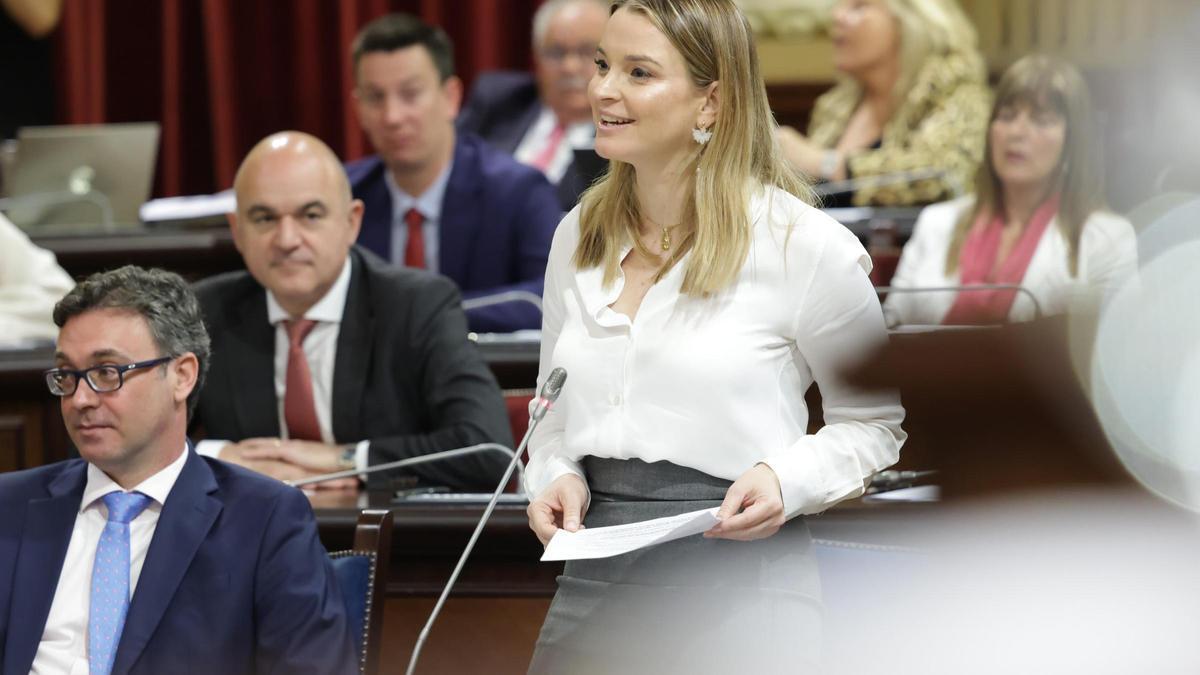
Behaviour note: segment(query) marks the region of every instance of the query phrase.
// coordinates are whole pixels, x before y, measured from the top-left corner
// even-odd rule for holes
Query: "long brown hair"
[[[695,155],[685,166],[688,194],[680,220],[696,224],[656,275],[656,282],[690,250],[692,254],[683,278],[682,293],[707,296],[728,287],[736,278],[749,252],[751,227],[746,186],[751,180],[767,186],[774,185],[811,203],[810,188],[781,156],[775,139],[774,124],[749,23],[731,0],[618,0],[612,4],[612,13],[622,8],[644,15],[683,56],[693,85],[702,89],[718,81],[720,103],[709,143],[695,146]],[[611,284],[619,272],[621,246],[628,241],[648,255],[637,234],[641,216],[635,192],[636,172],[631,164],[613,160],[607,173],[583,195],[580,220],[581,236],[573,261],[580,268],[604,266],[604,284]]]
[[[1084,224],[1093,212],[1104,209],[1102,168],[1092,126],[1090,98],[1086,84],[1076,68],[1063,60],[1045,55],[1033,55],[1022,58],[1006,70],[997,87],[995,101],[989,121],[984,161],[977,172],[975,180],[975,204],[960,219],[956,225],[947,255],[945,271],[948,276],[957,270],[964,242],[971,227],[981,216],[990,217],[1004,212],[1002,185],[993,165],[990,127],[1000,111],[1010,106],[1026,105],[1035,111],[1054,111],[1065,121],[1066,135],[1055,179],[1060,196],[1057,225],[1068,244],[1068,262],[1071,275],[1077,274],[1079,241]]]

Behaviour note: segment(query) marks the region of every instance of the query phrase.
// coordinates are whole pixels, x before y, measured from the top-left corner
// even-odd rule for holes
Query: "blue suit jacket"
[[[509,71],[492,71],[477,76],[456,123],[459,130],[476,134],[504,153],[513,155],[530,128],[537,120],[542,110],[537,84],[533,75],[527,72]],[[582,192],[587,188],[594,177],[587,167],[579,166],[578,162],[572,162],[563,174],[556,186],[561,208],[567,212],[577,203]]]
[[[358,665],[341,598],[308,501],[299,490],[232,465],[199,456],[189,449],[189,456],[162,509],[129,609],[112,673],[355,673]],[[0,647],[0,671],[5,675],[29,673],[54,596],[86,481],[87,463],[77,459],[0,476]]]
[[[439,227],[439,272],[456,282],[466,299],[512,290],[523,290],[542,295],[546,262],[553,234],[562,215],[553,187],[540,172],[518,163],[471,134],[459,134],[455,144],[454,164],[446,186]],[[385,164],[375,155],[346,165],[354,196],[365,203],[365,213],[358,243],[386,259],[391,257],[392,201],[384,179]],[[468,311],[469,329],[479,332],[508,332],[524,328],[540,328],[541,314],[531,304],[514,302]]]

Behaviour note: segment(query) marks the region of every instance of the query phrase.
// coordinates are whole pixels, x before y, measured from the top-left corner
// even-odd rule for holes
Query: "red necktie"
[[[532,162],[532,166],[544,172],[546,171],[556,156],[565,132],[565,126],[557,123],[548,139],[544,148]]]
[[[302,319],[284,322],[289,340],[289,346],[285,388],[284,415],[289,439],[301,440],[321,441],[322,437],[316,414],[311,374],[306,356],[302,346],[306,336],[315,326],[317,321]]]
[[[425,249],[423,235],[424,216],[417,209],[413,208],[406,212],[404,218],[408,228],[407,239],[404,256],[404,262],[405,266],[425,269]]]

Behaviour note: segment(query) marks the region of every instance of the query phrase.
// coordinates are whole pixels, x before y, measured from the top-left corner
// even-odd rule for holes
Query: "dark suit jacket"
[[[456,142],[453,167],[444,194],[439,231],[439,272],[453,280],[468,299],[509,290],[525,290],[541,296],[550,243],[562,213],[551,185],[539,171],[521,164],[472,135],[460,133]],[[365,203],[365,213],[358,243],[384,258],[391,256],[392,200],[384,179],[385,166],[376,155],[346,165],[354,196]],[[515,302],[473,310],[468,316],[471,329],[478,332],[508,332],[524,328],[540,328],[542,318],[536,307],[527,303]]]
[[[536,121],[542,108],[536,81],[531,73],[517,71],[496,71],[479,74],[457,119],[457,129],[478,135],[504,153],[514,155],[526,133]],[[583,191],[589,186],[592,175],[574,162],[569,165],[556,186],[561,208],[566,212],[574,207]]]
[[[299,490],[232,465],[199,456],[189,449],[189,456],[162,509],[129,610],[115,658],[113,673],[355,673],[357,660],[342,600],[328,557],[319,540],[311,506]],[[87,479],[87,463],[77,459],[0,476],[0,651],[0,669],[4,675],[28,673],[44,630]]]
[[[468,336],[459,294],[450,281],[428,272],[391,266],[357,246],[351,250],[351,278],[337,344],[334,368],[332,426],[338,444],[369,440],[371,465],[484,442],[513,445],[502,395],[492,373]],[[244,270],[200,281],[195,287],[212,341],[212,363],[193,420],[209,438],[239,441],[247,438],[280,436],[274,381],[274,328],[268,323],[265,290]],[[412,471],[425,482],[467,490],[494,489],[508,462],[494,452],[420,465]]]

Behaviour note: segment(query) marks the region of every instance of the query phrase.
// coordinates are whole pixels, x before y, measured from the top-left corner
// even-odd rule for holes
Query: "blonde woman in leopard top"
[[[788,126],[778,132],[786,156],[803,172],[829,182],[855,178],[857,190],[826,201],[831,205],[922,205],[963,193],[982,158],[984,133],[990,104],[984,63],[976,48],[976,33],[954,0],[839,0],[833,11],[834,66],[846,78],[817,100],[806,137]]]

